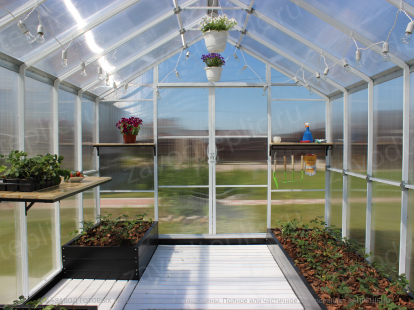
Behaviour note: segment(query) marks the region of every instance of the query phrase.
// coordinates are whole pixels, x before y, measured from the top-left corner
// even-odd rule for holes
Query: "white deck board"
[[[64,304],[66,297],[83,281],[79,279],[73,279],[64,287],[51,299],[49,300],[47,304]]]
[[[131,280],[126,284],[121,294],[117,300],[112,308],[112,310],[122,310],[125,306],[139,281],[135,280]]]
[[[172,246],[165,246],[161,245],[157,249],[148,266],[126,305],[124,310],[149,309],[291,309],[303,310],[303,307],[268,249],[266,245],[240,245],[232,246],[220,245],[188,246],[184,245]],[[288,299],[289,303],[280,303],[280,298]],[[238,300],[235,303],[228,301],[233,298]],[[273,299],[273,303],[268,301]]]
[[[102,285],[105,281],[106,280],[94,280],[92,284],[89,286],[87,290],[82,293],[82,294],[76,302],[75,305],[87,305],[91,300],[97,291]]]
[[[115,283],[114,284],[111,289],[106,296],[104,301],[100,304],[99,309],[100,310],[110,310],[120,295],[124,288],[127,282],[128,281],[122,280],[124,281],[120,280]]]
[[[88,290],[89,286],[93,283],[93,280],[89,279],[86,279],[77,285],[77,287],[69,294],[68,294],[66,298],[61,303],[61,304],[68,305],[74,305],[79,298],[84,292]]]
[[[62,279],[50,290],[43,296],[43,299],[46,298],[46,301],[43,303],[46,304],[50,301],[71,281],[71,279]]]
[[[87,305],[98,305],[98,306],[102,303],[114,284],[116,283],[116,280],[106,280],[100,287],[96,292]]]

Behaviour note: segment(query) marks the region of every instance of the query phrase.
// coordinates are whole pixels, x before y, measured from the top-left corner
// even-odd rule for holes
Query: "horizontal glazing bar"
[[[393,181],[386,180],[377,178],[371,178],[370,180],[372,181],[381,183],[400,187],[401,184],[397,182]]]
[[[265,185],[216,185],[216,188],[266,188],[269,186]]]
[[[191,6],[183,8],[183,10],[242,10],[242,8],[238,7],[207,7],[209,6],[201,7],[192,7]]]
[[[339,169],[327,167],[327,170],[339,173],[343,173],[343,171]]]
[[[176,185],[178,186],[173,185],[169,185],[161,186],[163,185],[157,187],[160,188],[209,188],[209,186],[207,185]]]
[[[152,193],[155,191],[153,190],[101,190],[100,193]]]
[[[130,99],[116,99],[112,100],[101,100],[98,102],[131,102],[148,101],[154,101],[154,99],[134,99],[136,100]]]
[[[366,175],[362,175],[360,174],[347,171],[346,170],[346,175],[348,175],[356,177],[363,179],[366,179],[367,176]]]
[[[232,136],[230,135],[226,135],[220,136],[222,135],[216,135],[216,138],[267,138],[267,135],[236,135]]]
[[[326,102],[326,100],[324,99],[271,99],[271,101],[321,101]]]
[[[159,136],[158,139],[193,139],[200,138],[207,139],[210,137],[208,136]]]
[[[271,190],[271,192],[325,192],[325,189],[285,189],[283,190]]]

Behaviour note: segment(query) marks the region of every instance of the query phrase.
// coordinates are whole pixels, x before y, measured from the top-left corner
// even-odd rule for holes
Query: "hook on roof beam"
[[[252,8],[250,9],[246,8],[245,11],[246,12],[249,14],[253,14],[254,9]]]
[[[182,10],[180,6],[176,7],[173,9],[174,14],[179,14]]]

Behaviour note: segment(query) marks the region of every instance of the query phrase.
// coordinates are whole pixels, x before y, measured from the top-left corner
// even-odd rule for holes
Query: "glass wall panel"
[[[318,217],[324,216],[325,204],[325,192],[272,192],[272,198],[271,205],[272,203],[271,218],[271,227],[279,227],[278,221],[286,222],[296,219],[300,221],[304,224],[310,224],[310,221]]]
[[[83,99],[82,102],[82,141],[83,171],[94,170],[94,166],[93,161],[94,158],[93,153],[93,145],[92,147],[94,137],[95,125],[95,103],[89,100]]]
[[[333,146],[331,153],[331,167],[338,169],[343,169],[343,119],[344,115],[343,104],[343,98],[340,98],[331,102],[331,131]]]
[[[372,261],[381,264],[386,264],[390,267],[395,267],[398,271],[400,236],[401,202],[401,189],[398,187],[376,182],[373,182],[372,187],[373,192],[372,199],[372,231],[371,240],[373,256]]]
[[[53,231],[54,221],[54,204],[46,203],[48,204],[36,203],[36,206],[31,209],[27,218],[27,227],[29,266],[29,288],[32,289],[43,280],[57,268],[56,258],[55,235]]]
[[[267,184],[267,152],[268,150],[266,138],[231,138],[221,137],[216,139],[217,154],[216,167],[216,185],[256,185]]]
[[[21,292],[20,280],[18,276],[20,272],[20,250],[19,217],[18,204],[11,202],[2,202],[0,212],[0,288],[1,286],[0,295],[0,302],[3,304],[10,303],[18,297]]]
[[[209,222],[208,218],[209,208],[209,188],[175,188],[173,189],[159,188],[159,234],[208,234],[209,230]]]
[[[101,207],[101,214],[104,216],[110,214],[112,214],[111,218],[116,218],[124,214],[128,215],[131,218],[135,218],[135,215],[146,213],[145,219],[154,218],[154,193],[134,193],[101,193],[100,205]]]
[[[368,125],[368,89],[367,89],[348,95],[348,111],[349,135],[351,146],[349,153],[350,155],[348,167],[350,171],[362,174],[366,174],[367,156]]]
[[[11,150],[16,149],[18,145],[17,132],[17,127],[18,123],[17,118],[18,113],[17,112],[17,80],[18,77],[17,73],[13,72],[2,67],[0,67],[0,107],[1,111],[0,116],[0,154],[8,154]]]
[[[365,246],[366,224],[366,212],[367,190],[367,183],[365,179],[357,178],[358,177],[347,176],[348,185],[347,190],[347,209],[348,213],[347,218],[347,230],[350,239],[356,240],[360,245]]]
[[[374,86],[374,151],[373,174],[374,177],[397,181],[400,182],[402,177],[402,140],[403,118],[403,77],[400,77]]]
[[[330,194],[330,203],[329,207],[330,221],[330,226],[334,225],[336,228],[341,229],[342,227],[342,210],[343,188],[343,174],[330,171],[330,187],[331,185]]]
[[[75,170],[75,146],[74,148],[75,134],[74,130],[75,122],[75,113],[76,95],[67,92],[59,89],[59,155],[64,156],[62,167],[71,171]]]
[[[52,116],[52,86],[51,86],[28,77],[26,78],[25,113],[25,149],[29,154],[29,156],[34,156],[40,154],[45,155],[53,152],[52,139],[52,122],[51,124]]]
[[[96,208],[95,191],[93,189],[83,192],[83,215],[84,221],[93,222],[97,221],[96,220]]]
[[[221,187],[216,189],[216,206],[217,234],[230,233],[261,233],[266,232],[267,202],[267,188],[234,188],[230,187],[222,188]]]
[[[79,228],[79,220],[78,195],[74,196],[70,197],[60,201],[60,206],[59,204],[60,211],[61,239],[61,244],[63,245],[67,242],[73,239],[77,234],[70,234]]]

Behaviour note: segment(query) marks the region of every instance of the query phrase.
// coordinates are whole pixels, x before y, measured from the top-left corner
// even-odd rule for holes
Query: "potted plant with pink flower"
[[[133,117],[127,118],[123,118],[119,121],[116,123],[116,127],[120,130],[123,135],[124,143],[134,143],[136,142],[136,138],[139,132],[141,126],[143,122],[140,118],[131,116]]]

